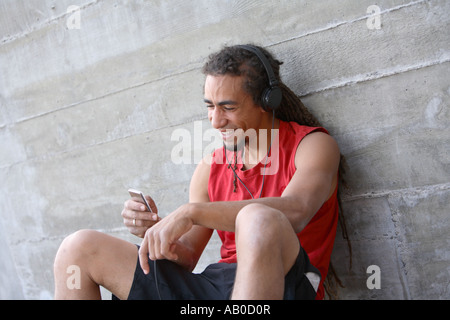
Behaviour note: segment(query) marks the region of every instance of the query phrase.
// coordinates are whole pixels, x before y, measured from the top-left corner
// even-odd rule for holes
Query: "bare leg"
[[[132,283],[138,255],[137,247],[133,244],[111,236],[92,230],[80,230],[66,238],[62,243],[56,256],[54,266],[55,288],[55,299],[101,299],[99,285],[101,285],[109,290],[121,299],[127,299]],[[68,278],[75,274],[73,270],[79,271],[79,289],[68,284]]]
[[[260,204],[251,204],[240,211],[236,220],[236,240],[238,264],[235,283],[232,296],[233,299],[282,299],[284,292],[284,277],[293,265],[300,249],[299,241],[291,225],[282,212]]]

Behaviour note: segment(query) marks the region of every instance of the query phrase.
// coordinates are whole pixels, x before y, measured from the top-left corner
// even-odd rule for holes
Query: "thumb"
[[[152,212],[157,214],[158,212],[157,206],[156,205],[154,201],[150,196],[146,195],[145,197],[148,203],[149,204],[152,211]]]

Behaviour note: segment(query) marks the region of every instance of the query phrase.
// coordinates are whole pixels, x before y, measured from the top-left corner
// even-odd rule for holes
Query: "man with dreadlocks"
[[[132,244],[95,231],[82,230],[66,238],[59,249],[55,262],[55,298],[99,298],[99,285],[104,286],[121,299],[322,299],[324,295],[323,282],[327,274],[338,221],[338,207],[337,194],[340,153],[336,142],[307,110],[296,95],[280,80],[279,63],[263,48],[248,45],[226,47],[210,56],[203,69],[205,75],[204,100],[212,126],[220,131],[224,145],[199,163],[191,180],[189,202],[162,219],[149,213],[138,199],[127,200],[122,211],[124,223],[132,233],[143,238],[139,250]],[[220,262],[209,265],[201,274],[191,273],[212,234],[216,229],[222,241]],[[67,269],[69,265],[78,265],[81,271],[81,290],[67,290]],[[264,100],[268,86],[279,91],[276,104]],[[147,196],[153,211],[157,209],[152,199]]]

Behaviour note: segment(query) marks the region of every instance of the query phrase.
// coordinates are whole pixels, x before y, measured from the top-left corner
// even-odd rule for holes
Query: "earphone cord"
[[[272,127],[271,136],[271,140],[270,145],[268,151],[266,155],[266,160],[264,165],[263,174],[263,179],[260,193],[259,198],[261,198],[265,180],[265,171],[268,160],[268,157],[271,150],[273,139],[273,133],[275,118],[275,112],[273,109]],[[157,274],[157,261],[153,260],[154,275],[154,279],[157,292],[160,301],[161,299],[162,301],[161,293],[159,287],[158,279]],[[227,153],[226,154],[226,149],[224,146],[225,156],[227,161],[235,176],[241,183],[243,185],[250,195],[253,200],[254,198],[253,194],[250,191],[245,184],[237,174],[235,170],[231,165],[228,160]]]
[[[162,300],[161,294],[159,288],[158,280],[157,275],[156,264],[156,260],[153,260],[154,268],[154,276],[155,284],[157,291],[157,295],[158,293],[159,300]]]
[[[271,150],[273,139],[273,133],[275,118],[275,110],[273,110],[272,124],[271,139],[270,145],[268,151],[266,155],[266,160],[264,165],[263,174],[263,179],[260,193],[259,197],[260,199],[263,191],[263,190],[265,179],[265,171],[268,160],[268,157]],[[231,168],[234,174],[234,175],[241,183],[245,188],[250,195],[253,200],[254,198],[253,194],[250,191],[245,184],[237,174],[235,170],[231,165],[231,164],[228,160],[227,154],[225,146],[224,147],[225,155],[227,163],[229,164],[229,168]]]

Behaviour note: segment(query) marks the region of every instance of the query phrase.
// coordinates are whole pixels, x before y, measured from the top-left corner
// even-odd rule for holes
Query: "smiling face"
[[[271,114],[267,113],[259,106],[255,104],[252,98],[243,88],[243,76],[220,75],[216,76],[208,75],[205,82],[204,101],[208,109],[208,117],[213,127],[221,132],[225,147],[229,150],[235,150],[239,149],[245,145],[246,139],[250,134],[259,132],[259,129],[270,129],[272,124],[271,119]]]

